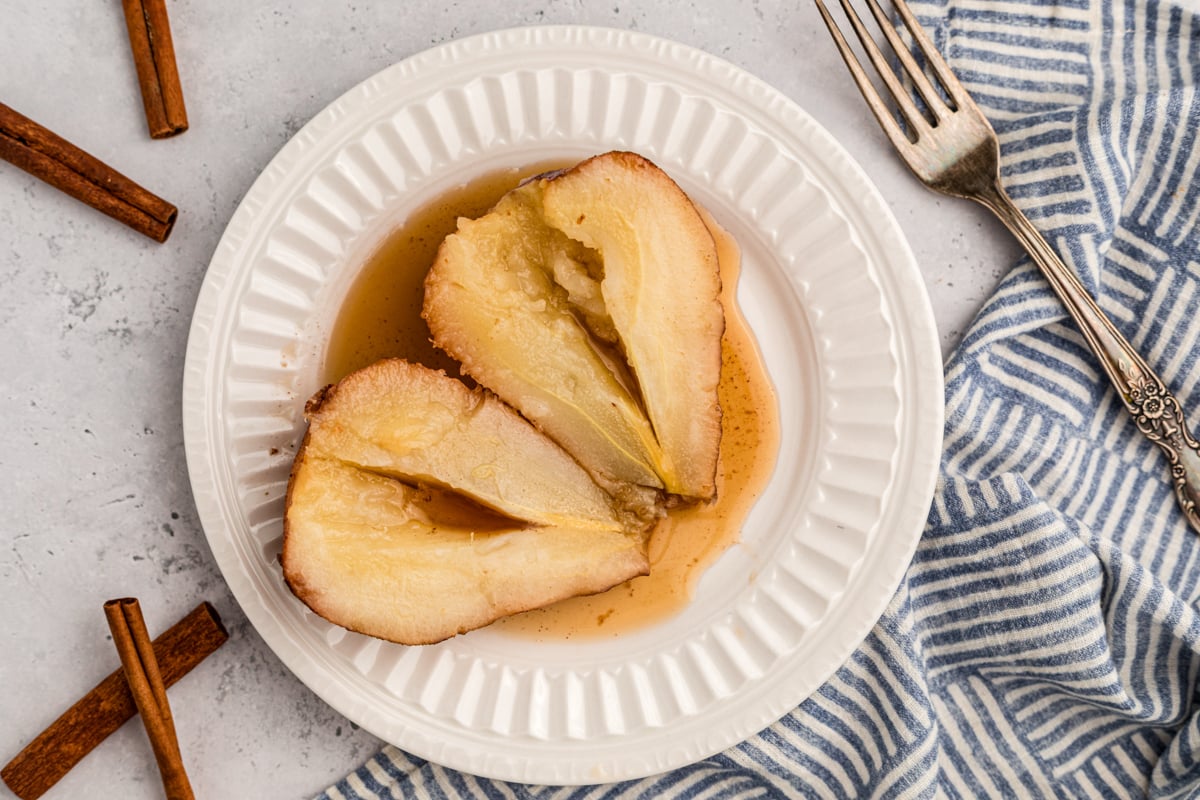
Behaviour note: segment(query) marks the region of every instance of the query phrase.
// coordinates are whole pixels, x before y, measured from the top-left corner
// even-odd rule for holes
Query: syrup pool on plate
[[[492,627],[516,635],[542,639],[589,638],[618,635],[665,618],[685,607],[700,576],[737,538],[750,509],[769,481],[779,446],[778,405],[752,332],[735,304],[740,255],[735,241],[707,214],[703,214],[718,246],[726,320],[719,398],[723,413],[716,499],[708,504],[675,508],[655,528],[649,540],[650,574],[624,583],[598,595],[574,598],[497,621]],[[528,168],[495,171],[448,192],[417,211],[381,243],[362,266],[341,307],[327,345],[322,379],[328,384],[381,358],[399,357],[459,376],[457,363],[430,343],[429,329],[420,315],[424,280],[443,238],[455,230],[458,217],[480,217],[524,178],[565,165],[541,164]]]

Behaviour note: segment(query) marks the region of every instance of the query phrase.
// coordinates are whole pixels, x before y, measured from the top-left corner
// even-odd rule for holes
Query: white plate
[[[677,43],[625,31],[546,26],[498,32],[447,43],[388,68],[346,93],[303,128],[262,173],[240,205],[213,256],[195,309],[183,385],[185,443],[195,500],[214,556],[239,603],[264,639],[295,674],[336,709],[371,732],[423,758],[480,775],[525,782],[580,784],[645,776],[696,760],[739,742],[791,710],[834,672],[869,631],[893,594],[916,546],[932,495],[942,427],[942,381],[937,339],[927,296],[907,243],[873,185],[825,131],[783,95],[724,61]],[[317,387],[327,333],[358,264],[407,214],[451,187],[491,170],[618,149],[635,150],[661,165],[737,239],[744,255],[739,300],[761,345],[780,403],[783,429],[779,464],[736,545],[707,572],[688,608],[662,624],[608,641],[533,642],[486,629],[428,648],[403,648],[345,632],[312,615],[284,586],[277,562],[286,478],[303,427],[302,404]]]

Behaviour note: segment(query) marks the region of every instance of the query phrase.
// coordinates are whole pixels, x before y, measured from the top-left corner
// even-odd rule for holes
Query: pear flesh
[[[543,206],[545,221],[599,254],[605,269],[600,291],[638,385],[662,453],[658,471],[669,493],[704,500],[713,497],[721,430],[721,412],[717,396],[721,370],[721,341],[725,325],[717,247],[704,221],[686,194],[657,166],[637,154],[617,152],[591,158],[544,185]]]
[[[438,372],[397,358],[374,363],[317,394],[306,408],[309,424],[306,448],[314,455],[332,457],[378,473],[453,491],[499,513],[539,525],[567,524],[585,528],[623,529],[628,526],[615,509],[611,499],[566,452],[488,392],[468,389],[463,383]]]
[[[603,329],[605,319],[597,285],[589,294],[587,256],[582,247],[543,223],[540,212],[540,187],[534,182],[507,194],[491,212],[477,220],[460,220],[458,232],[445,239],[426,279],[423,313],[436,344],[461,363],[462,371],[503,398],[568,451],[605,486],[631,484],[662,488],[655,469],[659,449],[650,425],[636,399],[588,331],[581,312],[554,279],[555,271],[573,282],[576,299],[591,304],[591,324]]]
[[[610,500],[573,459],[493,396],[426,368],[394,359],[373,364],[317,395],[309,405],[310,429],[294,463],[287,494],[282,561],[284,578],[292,592],[320,616],[345,628],[402,644],[430,644],[491,623],[498,618],[574,596],[599,592],[648,572],[644,533],[615,511]]]

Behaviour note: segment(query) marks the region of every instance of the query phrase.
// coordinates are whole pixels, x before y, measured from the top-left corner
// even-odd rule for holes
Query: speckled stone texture
[[[209,257],[239,200],[279,147],[322,107],[367,76],[409,55],[453,38],[506,27],[553,23],[580,23],[634,29],[673,38],[724,57],[775,85],[828,127],[877,181],[912,242],[929,288],[946,352],[1017,250],[982,210],[928,193],[903,170],[855,92],[810,4],[722,0],[693,4],[638,2],[435,2],[171,0],[168,4],[191,129],[177,138],[153,142],[147,132],[119,2],[9,3],[0,32],[0,100],[59,133],[180,207],[179,220],[170,241],[160,246],[0,162],[0,389],[5,438],[0,453],[0,608],[0,761],[4,761],[118,664],[101,610],[104,599],[138,596],[155,635],[203,600],[213,601],[230,629],[231,641],[171,691],[181,746],[198,798],[307,798],[366,759],[380,743],[326,706],[288,672],[241,615],[212,559],[191,500],[182,442],[180,384],[191,312]],[[49,797],[158,798],[161,788],[147,740],[137,723],[125,726],[71,772]]]

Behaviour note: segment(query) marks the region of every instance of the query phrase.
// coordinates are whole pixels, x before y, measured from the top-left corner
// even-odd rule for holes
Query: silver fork
[[[934,46],[903,0],[892,0],[895,8],[943,91],[948,102],[922,70],[876,0],[866,2],[931,118],[927,119],[905,88],[848,0],[839,0],[867,55],[886,86],[906,124],[903,130],[858,60],[822,0],[814,0],[853,77],[879,123],[907,165],[926,186],[940,193],[975,200],[992,211],[1026,248],[1082,332],[1140,430],[1163,451],[1168,460],[1177,499],[1193,529],[1200,533],[1200,445],[1188,430],[1182,408],[1173,394],[1111,323],[1075,275],[1007,195],[999,180],[999,141],[989,123]]]

